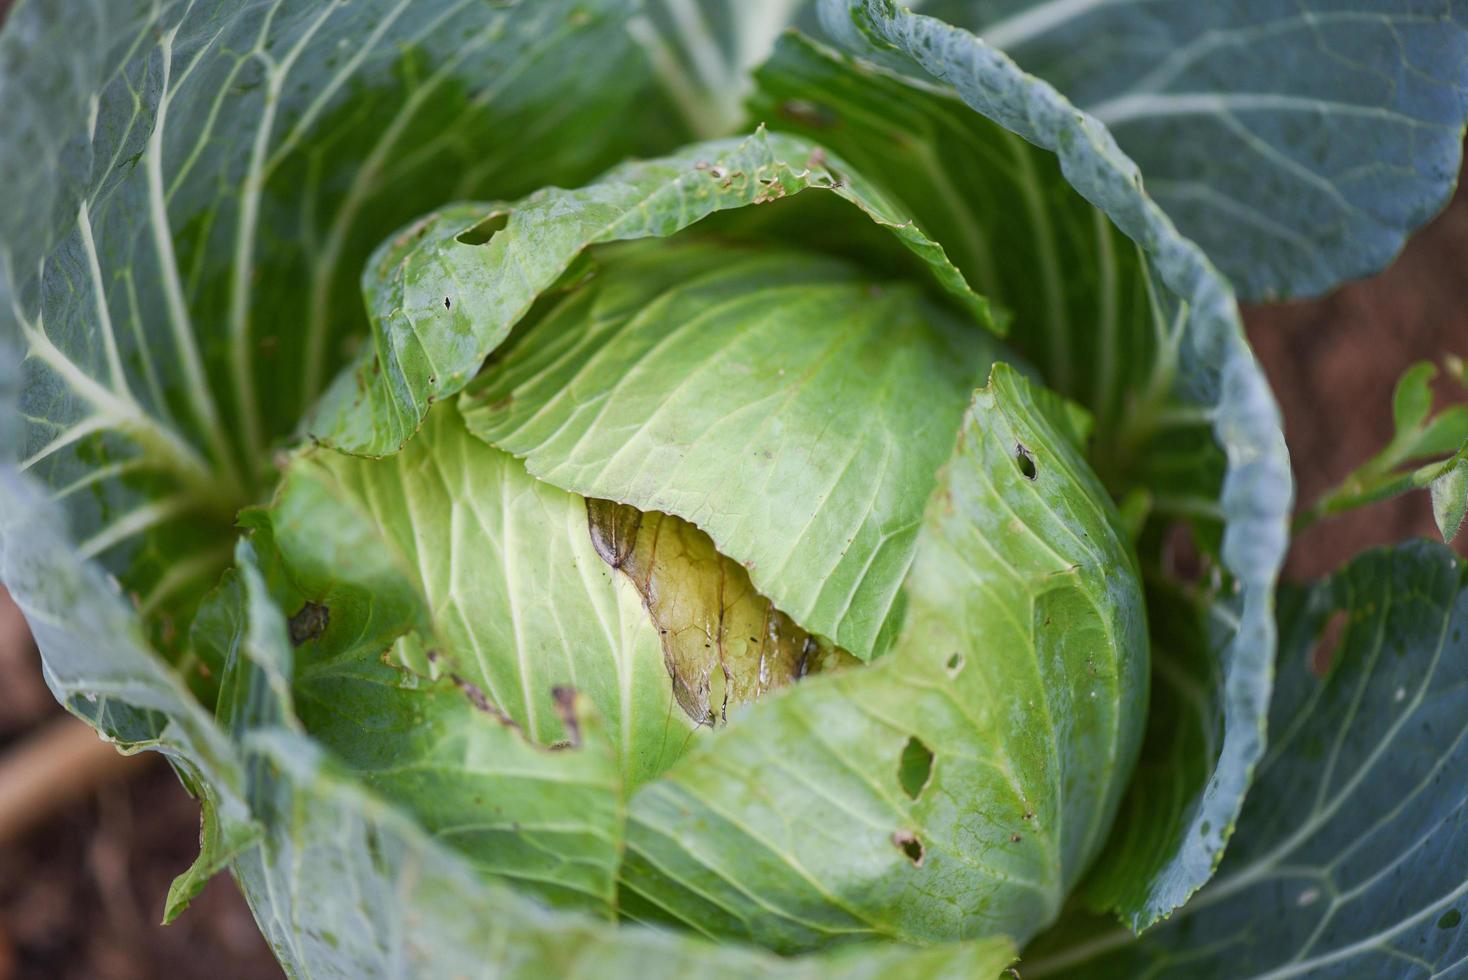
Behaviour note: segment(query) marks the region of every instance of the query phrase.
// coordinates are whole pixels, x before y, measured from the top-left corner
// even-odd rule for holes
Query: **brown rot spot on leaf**
[[[288,625],[290,639],[293,645],[297,647],[322,635],[328,627],[330,619],[330,612],[327,606],[311,601],[306,601],[300,610],[290,617]]]
[[[1331,615],[1324,624],[1318,637],[1310,652],[1308,664],[1311,673],[1318,678],[1324,678],[1331,670],[1348,622],[1348,615],[1344,610],[1338,610]]]
[[[1029,448],[1020,443],[1015,444],[1015,459],[1016,465],[1020,472],[1027,480],[1034,481],[1039,476],[1033,453]]]
[[[488,243],[497,232],[504,230],[507,226],[512,212],[507,211],[495,211],[488,215],[470,228],[456,236],[455,240],[461,244],[469,246],[480,246]]]
[[[556,711],[561,718],[567,734],[567,741],[565,747],[578,748],[582,742],[582,734],[579,720],[576,714],[576,690],[569,686],[558,685],[552,688],[552,695]]]
[[[906,830],[899,830],[892,835],[892,842],[907,858],[914,867],[921,867],[925,859],[925,849],[921,841],[916,834]]]
[[[711,538],[695,525],[672,516],[603,500],[587,499],[588,527],[595,550],[608,565],[626,575],[638,592],[658,634],[675,698],[682,709],[697,723],[711,726],[726,723],[729,706],[753,700],[813,672],[859,663],[848,653],[807,633],[754,588],[746,568],[718,552]]]
[[[918,799],[931,780],[934,762],[934,753],[918,736],[913,736],[908,739],[901,754],[899,766],[899,782],[907,796],[914,801]]]
[[[520,727],[516,721],[494,704],[490,700],[484,691],[474,683],[455,673],[451,673],[449,677],[475,708],[505,725],[518,731]]]
[[[803,99],[790,99],[780,104],[778,111],[781,116],[800,126],[813,129],[824,129],[831,128],[839,124],[840,116],[828,106]]]
[[[1192,527],[1184,522],[1176,522],[1168,528],[1162,546],[1161,557],[1164,573],[1173,581],[1194,584],[1202,581],[1208,569],[1208,560],[1198,546]]]

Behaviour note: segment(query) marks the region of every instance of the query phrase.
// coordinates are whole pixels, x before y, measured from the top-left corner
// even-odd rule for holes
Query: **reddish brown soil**
[[[1249,335],[1281,406],[1297,484],[1297,504],[1308,505],[1382,448],[1392,436],[1391,401],[1395,381],[1410,364],[1420,360],[1440,361],[1446,353],[1468,358],[1468,193],[1461,189],[1447,209],[1415,237],[1394,264],[1375,278],[1348,285],[1321,300],[1254,307],[1245,311]],[[1312,578],[1335,567],[1362,550],[1416,536],[1437,537],[1427,493],[1414,493],[1365,508],[1307,529],[1294,542],[1285,573],[1291,579]],[[1438,405],[1468,400],[1468,393],[1438,377]],[[1455,542],[1460,553],[1468,554],[1468,533]]]
[[[158,925],[168,884],[197,854],[198,811],[166,766],[157,764],[125,784],[112,786],[58,816],[20,842],[0,849],[0,980],[46,978],[251,980],[281,976],[232,881],[222,875],[169,927]],[[1248,330],[1282,405],[1301,501],[1307,504],[1382,446],[1391,435],[1390,398],[1395,380],[1410,363],[1451,353],[1468,356],[1468,195],[1460,194],[1446,212],[1421,233],[1389,271],[1318,301],[1248,309]],[[1294,578],[1313,576],[1334,567],[1362,548],[1435,533],[1425,493],[1378,505],[1308,530],[1294,545],[1286,574]],[[35,659],[0,591],[0,751],[59,710],[41,684]],[[1465,398],[1443,386],[1441,397]]]

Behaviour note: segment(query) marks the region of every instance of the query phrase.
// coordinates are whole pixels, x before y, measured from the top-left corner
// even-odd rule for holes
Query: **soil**
[[[216,878],[173,925],[159,925],[167,885],[198,853],[198,809],[166,766],[156,760],[133,778],[105,788],[10,846],[0,846],[0,980],[35,978],[130,980],[167,976],[172,980],[251,980],[282,976],[235,885],[226,875]],[[1393,384],[1410,363],[1451,353],[1468,356],[1468,196],[1460,192],[1446,212],[1419,234],[1387,272],[1318,300],[1246,309],[1249,333],[1281,404],[1301,502],[1308,503],[1383,446],[1391,434],[1390,407]],[[1436,537],[1427,496],[1420,492],[1311,528],[1296,541],[1287,564],[1286,577],[1300,579],[1326,572],[1361,550],[1415,536]],[[59,711],[40,679],[34,651],[24,639],[23,625],[0,591],[0,752]],[[1442,402],[1466,396],[1443,385]]]

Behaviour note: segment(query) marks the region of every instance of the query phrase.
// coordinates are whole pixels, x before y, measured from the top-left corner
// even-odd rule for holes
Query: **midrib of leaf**
[[[1323,112],[1377,119],[1402,121],[1401,114],[1380,107],[1363,105],[1336,100],[1268,92],[1135,92],[1093,105],[1088,111],[1110,127],[1117,127],[1140,118],[1181,115],[1213,115],[1228,117],[1238,112],[1270,110],[1309,114]],[[1359,212],[1359,208],[1347,200],[1336,187],[1314,172],[1299,167],[1299,172],[1306,175],[1346,206]],[[1411,124],[1426,126],[1431,124],[1408,120]]]
[[[170,85],[173,61],[172,44],[179,28],[175,26],[159,35],[158,41],[163,77],[155,121],[143,159],[147,180],[150,225],[174,345],[183,370],[187,397],[213,455],[213,461],[231,484],[242,485],[242,479],[206,378],[182,288],[164,194],[162,171],[163,138],[171,96]]]
[[[120,398],[132,399],[120,358],[114,327],[106,299],[106,291],[94,238],[87,200],[83,199],[79,207],[77,221],[94,293],[97,319],[102,334],[110,384]]]
[[[1141,4],[1147,0],[1046,0],[982,28],[981,35],[986,42],[997,48],[1008,50],[1018,47],[1053,30],[1058,26],[1100,7],[1116,4]]]
[[[176,476],[193,491],[199,502],[213,501],[228,507],[236,497],[231,486],[224,501],[218,500],[218,475],[191,445],[143,410],[129,394],[119,393],[97,382],[55,346],[40,323],[30,324],[16,307],[13,311],[31,353],[58,374],[75,393],[93,406],[95,414],[82,424],[83,437],[99,431],[114,430],[131,438],[155,463]],[[27,469],[57,449],[78,439],[69,428],[67,433],[43,447],[21,464],[21,470]]]
[[[244,456],[254,469],[264,464],[264,434],[257,390],[251,333],[250,307],[255,240],[258,228],[260,200],[267,176],[265,162],[283,86],[295,63],[340,4],[334,0],[321,11],[278,63],[266,50],[266,41],[280,5],[273,6],[262,20],[252,56],[263,64],[266,75],[262,112],[255,131],[246,172],[241,187],[239,210],[231,269],[229,304],[229,335],[233,351],[231,374],[239,406]],[[314,396],[314,390],[307,387],[307,400]]]
[[[1136,93],[1150,93],[1158,91],[1176,79],[1202,55],[1220,47],[1241,42],[1257,42],[1307,26],[1316,31],[1341,24],[1361,24],[1378,27],[1382,22],[1381,14],[1363,10],[1301,10],[1296,13],[1251,25],[1246,28],[1212,29],[1169,52],[1154,68],[1139,78],[1129,89]],[[1392,21],[1400,24],[1413,23],[1436,26],[1442,21],[1429,15],[1416,15],[1404,10],[1392,12]]]
[[[512,630],[515,656],[518,663],[521,692],[527,719],[526,728],[531,731],[538,731],[534,700],[530,686],[531,671],[527,662],[527,646],[521,626],[519,593],[521,589],[518,572],[518,556],[515,551],[514,524],[509,508],[512,487],[509,482],[512,471],[509,466],[501,467],[501,483],[498,494],[500,507],[501,537],[499,542],[503,573],[510,599],[508,610]]]

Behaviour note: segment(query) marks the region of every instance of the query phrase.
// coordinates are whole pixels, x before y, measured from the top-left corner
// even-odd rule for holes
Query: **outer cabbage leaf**
[[[130,607],[99,568],[76,557],[66,533],[65,517],[33,482],[0,464],[0,578],[24,614],[38,646],[47,652],[43,664],[44,679],[58,701],[127,753],[145,750],[162,752],[202,803],[208,826],[198,864],[170,893],[167,916],[171,917],[233,853],[260,833],[246,797],[246,775],[228,740],[191,695],[177,674],[151,650]]]
[[[1468,14],[1457,0],[1402,3],[1395,0],[1256,0],[1246,3],[1199,3],[1194,0],[1150,0],[1146,4],[1056,0],[931,0],[910,6],[968,29],[1051,83],[1108,128],[1146,176],[1146,188],[1185,234],[1200,244],[1246,298],[1311,295],[1384,268],[1408,236],[1446,203],[1457,180],[1468,107]]]
[[[643,54],[626,32],[633,0],[553,0],[524,4],[391,0],[234,2],[34,0],[17,4],[0,39],[0,168],[8,175],[0,215],[0,332],[24,357],[21,439],[2,448],[64,503],[82,555],[99,559],[138,600],[153,642],[176,654],[187,615],[230,558],[229,527],[236,508],[255,499],[270,476],[268,445],[291,431],[344,357],[343,342],[365,328],[356,279],[369,252],[395,227],[452,196],[524,193],[547,182],[584,180],[634,148],[673,146],[679,134],[665,131]]]
[[[530,474],[568,491],[676,515],[709,533],[720,552],[745,565],[756,588],[804,629],[827,637],[864,661],[883,650],[900,613],[900,591],[915,549],[921,517],[973,389],[986,375],[998,346],[980,330],[923,298],[912,284],[874,282],[843,262],[766,247],[747,250],[705,245],[666,245],[606,258],[590,281],[503,348],[463,403],[470,431],[525,460]]]
[[[785,952],[874,936],[935,943],[983,935],[1008,935],[1022,941],[1049,922],[1103,840],[1130,771],[1146,710],[1146,635],[1140,583],[1114,508],[1066,433],[1016,372],[1000,364],[965,416],[957,446],[924,515],[904,626],[892,652],[869,666],[815,676],[755,703],[632,798],[622,906],[633,917],[678,923],[712,936],[750,939]]]
[[[715,945],[668,931],[613,925],[572,913],[547,911],[523,896],[481,880],[416,826],[363,790],[359,782],[330,763],[308,740],[277,729],[255,733],[248,744],[257,758],[271,764],[257,787],[258,806],[271,832],[261,846],[243,856],[238,865],[239,882],[261,913],[260,923],[288,972],[325,978],[452,977],[484,975],[532,980],[548,977],[635,977],[641,980],[676,980],[692,975],[731,980],[757,975],[775,980],[813,980],[833,976],[872,980],[895,976],[924,980],[964,980],[997,975],[1014,957],[1013,947],[1002,937],[921,949],[892,944],[866,944],[793,960],[737,945]]]
[[[201,866],[181,879],[171,902],[171,913],[225,861],[230,861],[273,950],[292,974],[341,978],[474,975],[490,964],[503,977],[580,976],[682,977],[692,970],[714,977],[816,978],[832,975],[950,980],[995,974],[1014,958],[1014,947],[1000,937],[921,950],[897,945],[864,945],[794,961],[740,946],[712,946],[687,937],[628,926],[616,927],[581,914],[548,910],[527,897],[487,881],[411,819],[374,794],[298,729],[289,701],[289,626],[251,567],[253,549],[241,552],[243,574],[232,580],[237,606],[228,612],[244,641],[233,646],[237,656],[227,732],[209,719],[162,660],[148,650],[123,603],[95,568],[72,558],[59,510],[34,483],[11,472],[0,483],[0,576],[26,598],[23,609],[48,651],[48,680],[58,697],[128,751],[163,751],[203,799],[208,819]]]
[[[1442,545],[1416,542],[1361,557],[1329,579],[1282,595],[1278,692],[1270,711],[1274,738],[1217,878],[1176,915],[1139,939],[1106,923],[1074,924],[1028,950],[1025,977],[1458,977],[1468,959],[1468,847],[1468,685],[1468,595],[1462,564]]]
[[[267,515],[253,514],[253,535],[236,550],[242,559],[205,603],[194,623],[195,635],[220,652],[219,722],[233,732],[265,723],[259,713],[269,708],[269,722],[307,731],[355,778],[414,817],[427,831],[465,855],[480,873],[511,879],[518,888],[560,905],[578,905],[607,915],[614,906],[616,869],[621,856],[624,794],[617,756],[599,715],[570,688],[560,689],[557,704],[574,740],[553,748],[531,744],[516,725],[489,705],[467,680],[447,670],[439,677],[431,657],[409,657],[405,652],[425,653],[418,633],[401,634],[402,624],[381,610],[410,608],[413,596],[392,593],[391,573],[361,534],[345,536],[358,547],[355,581],[329,581],[299,555],[288,565],[278,552]],[[278,620],[284,635],[266,641],[250,634]],[[250,669],[262,646],[286,651]],[[335,508],[322,516],[350,527],[352,517]],[[301,610],[286,623],[274,603]],[[361,575],[363,565],[379,562],[379,576]],[[360,584],[369,579],[382,592],[368,593]],[[252,610],[251,604],[269,604],[269,611]]]
[[[1144,570],[1166,577],[1163,546],[1176,523],[1191,525],[1215,566],[1186,631],[1153,635],[1157,699],[1174,698],[1173,681],[1191,677],[1179,716],[1205,734],[1184,757],[1164,731],[1143,752],[1165,763],[1147,766],[1122,809],[1117,840],[1086,887],[1094,904],[1114,908],[1137,929],[1164,917],[1210,877],[1223,850],[1262,748],[1274,642],[1271,594],[1286,544],[1291,485],[1277,410],[1243,336],[1232,291],[1197,248],[1181,236],[1142,189],[1139,175],[1102,126],[967,32],[884,4],[852,1],[823,7],[834,29],[860,50],[878,57],[902,51],[931,74],[922,89],[869,66],[851,65],[807,45],[788,43],[761,73],[756,109],[847,154],[916,216],[921,226],[955,245],[952,255],[975,283],[1000,282],[999,301],[1013,313],[1012,340],[1053,384],[1094,412],[1096,423],[1091,458],[1115,495],[1151,500],[1150,522],[1142,541]],[[1018,262],[1029,263],[1039,276],[1018,271]]]
[[[234,618],[253,641],[234,645],[225,683],[228,724],[250,780],[249,801],[267,830],[260,843],[237,857],[236,873],[274,949],[289,973],[325,977],[457,977],[490,971],[495,977],[596,976],[681,977],[693,970],[718,977],[761,975],[795,978],[830,976],[952,978],[992,975],[1013,959],[1013,947],[1000,938],[924,950],[894,945],[866,946],[799,960],[783,960],[762,951],[730,946],[716,947],[685,937],[633,927],[618,927],[578,913],[549,910],[524,896],[480,877],[414,822],[383,802],[299,731],[287,681],[294,655],[285,641],[290,628],[269,591],[282,585],[279,573],[256,568],[254,547],[242,543],[236,587],[230,591]]]
[[[275,539],[303,601],[322,609],[329,620],[317,645],[302,648],[308,655],[298,678],[325,710],[336,684],[365,671],[382,683],[394,670],[382,664],[356,663],[359,653],[372,659],[415,630],[471,694],[543,747],[572,738],[554,689],[569,686],[589,698],[604,718],[626,781],[633,786],[662,770],[685,749],[693,725],[673,704],[659,641],[634,588],[608,568],[592,547],[583,500],[529,477],[520,461],[471,437],[451,404],[431,412],[425,431],[397,456],[377,462],[314,448],[301,454],[288,468],[268,515]],[[351,686],[375,682],[359,675]]]
[[[810,142],[761,130],[746,138],[691,145],[668,157],[624,164],[579,189],[546,188],[519,202],[450,205],[413,223],[385,242],[363,271],[363,286],[373,324],[374,346],[335,382],[307,426],[316,441],[353,454],[382,456],[398,451],[415,432],[433,401],[459,392],[544,292],[559,282],[586,248],[601,243],[670,236],[717,212],[768,203],[810,189],[827,191],[854,205],[928,264],[938,282],[977,317],[988,323],[987,303],[972,291],[940,247],[915,228],[912,222]]]

